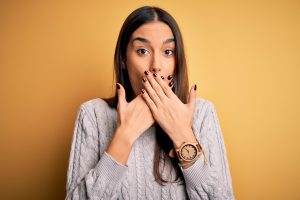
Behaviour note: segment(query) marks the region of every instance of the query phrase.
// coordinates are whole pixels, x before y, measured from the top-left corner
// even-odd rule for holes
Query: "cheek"
[[[175,71],[175,61],[172,59],[168,60],[166,60],[163,66],[162,71],[162,75],[165,76],[173,75]]]
[[[136,76],[138,78],[142,78],[143,75],[145,70],[147,70],[147,61],[144,59],[140,59],[137,57],[133,55],[131,55],[127,57],[126,66],[130,77],[133,78],[133,76]]]
[[[144,63],[138,62],[138,61],[131,58],[127,60],[126,65],[130,81],[132,87],[136,95],[137,95],[140,90],[141,90],[143,86],[142,82],[142,78],[146,69],[147,68],[142,66],[146,66],[142,64]]]
[[[139,63],[134,63],[128,62],[127,67],[128,74],[131,79],[141,79],[143,75],[145,70],[147,70],[143,67],[142,67],[143,65]]]
[[[134,51],[131,50],[127,52],[126,59],[126,65],[128,69],[128,70],[133,71],[138,71],[140,67],[144,65],[141,64],[143,64],[142,59],[140,59],[136,56]]]

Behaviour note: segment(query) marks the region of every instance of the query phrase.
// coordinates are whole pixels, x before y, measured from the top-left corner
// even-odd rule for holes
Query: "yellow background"
[[[288,199],[295,200],[300,198],[300,124],[300,97],[299,93],[300,79],[300,2],[288,0],[258,1],[217,1],[141,0],[123,1],[80,1],[72,2],[0,1],[0,153],[0,189],[1,199],[63,199],[65,195],[66,174],[74,125],[77,109],[82,102],[97,97],[107,97],[112,95],[114,89],[112,68],[114,48],[121,25],[130,12],[143,5],[158,5],[170,12],[176,19],[182,31],[186,47],[189,68],[190,84],[198,83],[198,96],[211,100],[216,106],[224,136],[233,182],[234,192],[237,199],[245,200]]]

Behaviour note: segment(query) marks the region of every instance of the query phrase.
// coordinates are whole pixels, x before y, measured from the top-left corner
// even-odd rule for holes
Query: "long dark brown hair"
[[[173,81],[174,81],[173,91],[184,104],[188,100],[186,99],[188,92],[188,81],[187,68],[184,47],[182,36],[179,28],[174,18],[167,12],[159,7],[151,6],[145,6],[135,10],[128,16],[124,22],[119,34],[115,50],[114,59],[114,67],[116,82],[122,84],[126,92],[126,98],[129,103],[134,97],[127,70],[122,67],[122,61],[126,60],[126,50],[131,36],[134,31],[142,25],[154,21],[160,21],[168,25],[172,31],[175,41],[175,63],[176,63]],[[157,123],[156,126],[156,134],[157,146],[155,151],[154,170],[154,175],[157,182],[162,185],[170,181],[163,178],[160,172],[159,165],[161,159],[170,159],[173,166],[176,171],[177,176],[175,180],[177,182],[180,176],[180,181],[184,181],[182,173],[178,165],[178,160],[175,158],[171,158],[167,156],[170,150],[174,148],[172,140],[169,137]],[[117,90],[113,98],[105,99],[111,107],[117,108],[118,100]]]

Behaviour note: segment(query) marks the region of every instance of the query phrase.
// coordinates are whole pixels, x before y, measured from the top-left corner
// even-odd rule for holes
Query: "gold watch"
[[[175,151],[180,162],[192,162],[196,160],[201,154],[202,153],[202,149],[199,143],[197,141],[196,143],[184,142],[179,148],[175,149]]]

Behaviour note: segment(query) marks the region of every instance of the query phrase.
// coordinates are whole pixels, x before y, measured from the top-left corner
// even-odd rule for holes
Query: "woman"
[[[176,22],[170,14],[160,8],[146,6],[133,11],[126,19],[121,29],[115,51],[114,63],[117,82],[116,94],[113,98],[104,100],[99,98],[84,102],[79,109],[75,125],[68,170],[67,191],[67,199],[185,199],[234,199],[229,168],[223,139],[214,105],[210,101],[196,97],[196,84],[188,92],[188,81],[186,63],[182,37]]]

